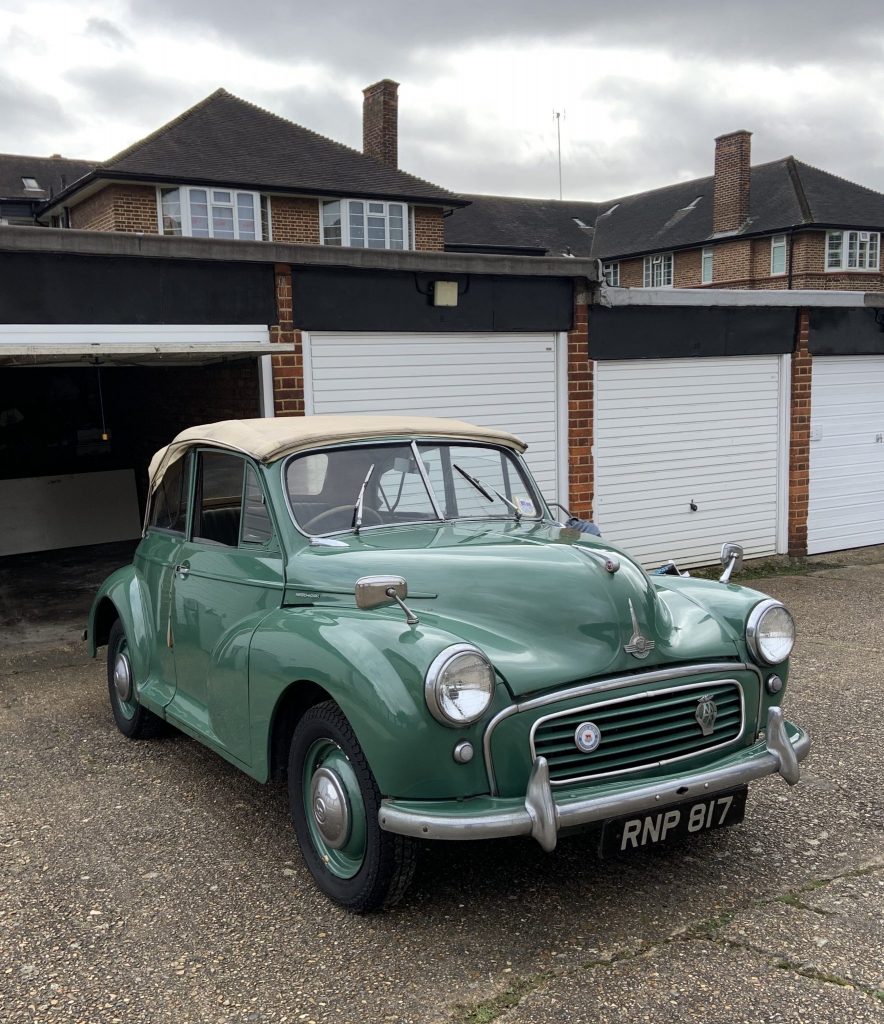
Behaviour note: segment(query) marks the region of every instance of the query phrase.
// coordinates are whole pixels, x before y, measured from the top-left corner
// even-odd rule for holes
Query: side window
[[[242,533],[241,539],[243,544],[267,544],[273,537],[273,527],[263,492],[260,485],[255,468],[247,463],[246,471],[243,510]]]
[[[168,466],[165,473],[153,495],[149,525],[165,530],[184,533],[186,526],[187,500],[187,491],[186,482],[188,478],[187,468],[189,461],[188,456],[182,456]]]
[[[242,498],[244,462],[239,456],[218,452],[200,452],[199,457],[199,473],[197,484],[193,530],[193,539],[234,547],[238,546],[242,513]]]

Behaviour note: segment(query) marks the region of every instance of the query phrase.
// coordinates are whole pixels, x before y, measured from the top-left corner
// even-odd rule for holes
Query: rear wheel
[[[377,821],[381,795],[364,754],[347,719],[335,703],[328,701],[309,709],[296,725],[290,751],[288,780],[292,817],[302,855],[318,886],[335,901],[357,914],[393,904],[402,898],[412,878],[415,864],[415,844],[411,839],[382,831]]]
[[[122,624],[118,618],[112,625],[109,636],[107,650],[107,672],[109,696],[114,719],[119,730],[129,739],[146,739],[157,735],[162,729],[162,720],[138,703],[128,641]]]

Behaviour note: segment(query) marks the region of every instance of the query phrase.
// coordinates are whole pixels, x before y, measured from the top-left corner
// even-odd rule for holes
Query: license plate
[[[611,819],[604,823],[599,854],[604,857],[649,847],[674,838],[738,824],[744,817],[748,786],[736,790],[665,807],[633,816]]]

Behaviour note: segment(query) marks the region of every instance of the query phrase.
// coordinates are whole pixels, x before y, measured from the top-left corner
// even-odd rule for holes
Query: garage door
[[[567,482],[559,480],[556,335],[552,333],[506,335],[492,334],[312,334],[304,340],[307,413],[393,413],[430,415],[463,419],[477,424],[498,427],[515,433],[528,443],[527,460],[545,497],[554,501]]]
[[[818,553],[884,542],[884,356],[843,356],[814,358],[811,397],[811,423],[808,537],[808,553]]]
[[[605,537],[626,548],[647,567],[659,565],[669,557],[686,566],[717,562],[722,541],[733,540],[743,544],[748,558],[767,555],[777,551],[780,457],[787,458],[781,385],[781,356],[610,361],[596,363],[595,518]]]

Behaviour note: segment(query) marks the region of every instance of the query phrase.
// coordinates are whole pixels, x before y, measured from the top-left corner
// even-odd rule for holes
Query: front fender
[[[308,681],[324,688],[344,712],[364,751],[383,795],[432,799],[473,796],[489,790],[482,757],[482,732],[488,719],[510,701],[504,686],[499,682],[492,705],[481,721],[467,728],[447,728],[431,717],[424,698],[424,676],[431,662],[445,648],[461,640],[450,633],[424,624],[408,628],[399,609],[379,609],[370,616],[356,609],[301,607],[277,609],[263,622],[254,635],[250,652],[249,677],[252,748],[263,762],[254,764],[256,777],[268,777],[274,711],[289,686]],[[451,754],[456,744],[463,739],[471,739],[476,755],[465,765],[455,763]]]
[[[105,625],[110,626],[110,607],[121,620],[128,640],[133,669],[136,679],[146,679],[149,674],[151,659],[151,644],[149,630],[150,617],[145,588],[135,565],[127,565],[117,570],[105,580],[99,589],[90,609],[87,636],[89,653],[94,658],[106,632]]]

